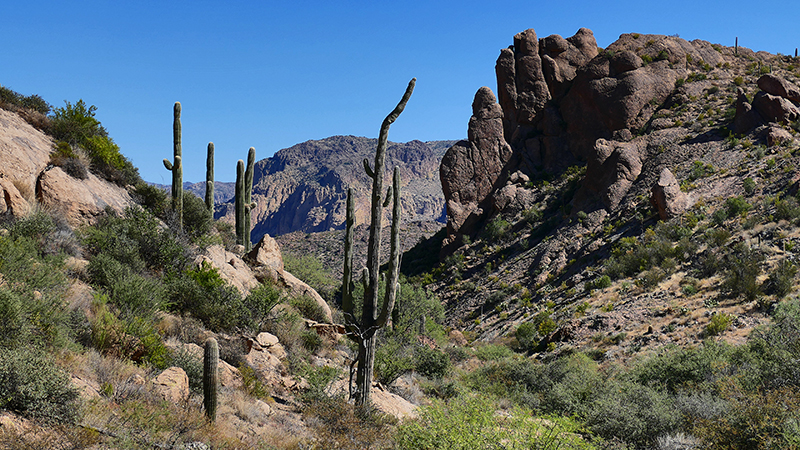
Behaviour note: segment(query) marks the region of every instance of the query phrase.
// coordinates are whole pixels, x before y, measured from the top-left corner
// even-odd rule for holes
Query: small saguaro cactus
[[[354,315],[353,287],[353,229],[355,222],[353,190],[348,188],[346,219],[342,297],[342,307],[345,317],[347,335],[358,344],[356,383],[355,389],[351,386],[351,395],[357,405],[369,404],[373,373],[377,330],[386,325],[393,311],[398,287],[400,248],[400,180],[399,169],[395,167],[393,175],[393,185],[389,187],[383,197],[383,182],[389,127],[403,111],[413,91],[416,79],[410,81],[401,100],[395,108],[384,120],[381,126],[375,157],[374,170],[370,167],[368,160],[364,159],[364,169],[373,181],[371,203],[371,223],[368,245],[367,266],[364,270],[362,280],[365,286],[362,311],[360,321]],[[380,265],[381,223],[384,209],[391,201],[393,205],[390,244],[390,254],[384,301],[378,314],[379,285],[382,278],[379,273]]]
[[[214,209],[214,146],[213,142],[209,142],[207,150],[207,160],[206,181],[205,202],[207,209],[211,212],[213,217]]]
[[[174,107],[173,134],[173,152],[174,162],[171,162],[167,159],[162,160],[166,169],[172,172],[172,188],[171,192],[172,198],[172,208],[176,215],[179,226],[182,227],[183,194],[182,177],[182,159],[181,136],[181,123],[180,119],[181,111],[181,106],[180,102],[175,102]]]
[[[735,55],[739,56],[738,55],[738,37],[736,37],[735,42]]]
[[[217,406],[218,368],[219,362],[219,350],[217,341],[213,338],[209,338],[205,343],[204,354],[203,389],[205,414],[208,419],[213,422],[216,418]]]

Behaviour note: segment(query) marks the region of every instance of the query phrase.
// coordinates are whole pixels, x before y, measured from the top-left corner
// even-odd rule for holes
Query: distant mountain
[[[232,199],[234,195],[235,183],[231,182],[214,182],[214,196],[215,204],[222,204]],[[205,182],[184,182],[183,184],[184,190],[192,192],[201,199],[205,199]],[[151,184],[167,191],[171,191],[171,185],[166,185],[153,183]]]
[[[362,164],[364,157],[373,160],[378,139],[352,136],[335,136],[320,140],[307,141],[279,151],[272,157],[258,161],[255,166],[253,197],[258,205],[254,211],[252,239],[255,243],[265,234],[276,236],[296,231],[317,232],[344,228],[346,189],[352,187],[355,191],[357,224],[368,222],[368,209],[371,181],[364,171]],[[439,180],[439,164],[444,153],[455,141],[413,141],[406,143],[389,143],[387,151],[387,171],[399,166],[402,180],[401,199],[404,221],[445,221],[444,199]],[[215,217],[233,221],[233,202],[228,202],[217,207]]]

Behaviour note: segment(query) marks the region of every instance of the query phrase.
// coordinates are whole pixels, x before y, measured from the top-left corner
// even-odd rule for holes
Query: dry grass
[[[12,179],[12,183],[18,191],[23,198],[31,205],[36,205],[35,186],[29,181],[21,179],[16,178]]]

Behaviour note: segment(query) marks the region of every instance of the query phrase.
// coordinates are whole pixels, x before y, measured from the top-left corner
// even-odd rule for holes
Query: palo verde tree
[[[403,111],[414,89],[416,78],[412,78],[401,100],[391,113],[385,118],[381,126],[374,163],[374,170],[370,168],[369,161],[364,159],[364,170],[373,180],[371,204],[371,226],[368,244],[367,265],[363,272],[364,295],[360,321],[354,313],[353,288],[353,229],[355,221],[353,190],[348,188],[347,202],[342,304],[346,322],[347,335],[359,345],[357,359],[356,386],[352,385],[352,370],[351,368],[350,395],[358,406],[369,402],[372,382],[376,340],[376,332],[386,324],[393,311],[398,285],[400,248],[399,243],[400,211],[400,180],[398,168],[394,169],[393,186],[389,187],[383,197],[383,183],[389,127]],[[391,201],[393,204],[390,255],[384,300],[378,315],[378,299],[380,278],[380,251],[383,208],[387,207]]]

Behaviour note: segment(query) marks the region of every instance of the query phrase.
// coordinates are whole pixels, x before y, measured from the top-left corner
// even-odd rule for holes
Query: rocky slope
[[[50,155],[54,146],[53,139],[32,126],[15,113],[0,109],[0,200],[0,214],[23,217],[38,205],[58,211],[63,219],[73,226],[94,222],[108,206],[120,213],[132,200],[127,191],[89,172],[84,180],[69,175],[60,168],[50,164]]]
[[[475,96],[468,140],[458,142],[444,155],[440,173],[448,211],[445,263],[434,271],[430,286],[444,299],[450,324],[489,339],[513,335],[519,323],[552,319],[557,331],[541,328],[543,341],[559,348],[605,348],[609,355],[631,355],[650,345],[698,342],[715,314],[732,314],[734,326],[724,337],[735,340],[763,320],[773,298],[765,281],[783,259],[793,260],[795,254],[783,244],[798,232],[785,212],[775,213],[781,199],[796,193],[798,103],[799,59],[663,35],[624,34],[606,49],[597,48],[591,30],[583,29],[569,39],[553,36],[538,39],[533,29],[515,35],[512,47],[501,50],[497,63],[498,96],[485,86]],[[758,246],[759,302],[731,293],[725,270],[709,273],[707,263],[714,254],[733,254],[731,242]],[[621,274],[609,268],[640,247],[650,249],[665,241],[671,256],[641,263],[635,270]],[[709,244],[707,235],[719,232],[731,236],[726,253]],[[602,337],[621,334],[629,337],[607,345]],[[663,237],[669,227],[680,227],[682,236]],[[731,204],[746,203],[745,212],[731,210]],[[662,229],[656,221],[673,219]],[[686,251],[678,242],[692,243]],[[611,273],[608,282],[597,280]]]
[[[352,136],[335,136],[321,140],[309,141],[279,151],[272,157],[256,162],[252,196],[258,205],[254,212],[252,238],[255,243],[265,234],[276,236],[297,231],[314,232],[342,229],[344,220],[346,189],[352,186],[356,195],[357,223],[364,223],[368,209],[369,180],[362,167],[362,160],[373,155],[377,140]],[[387,155],[387,167],[390,171],[396,166],[401,167],[403,217],[408,221],[442,221],[444,202],[438,179],[438,168],[441,157],[453,141],[434,141],[426,143],[413,141],[408,143],[390,143]],[[233,204],[228,202],[217,210],[216,217],[233,220]]]

